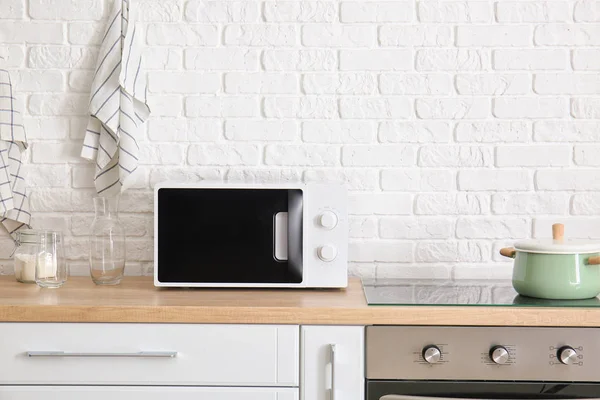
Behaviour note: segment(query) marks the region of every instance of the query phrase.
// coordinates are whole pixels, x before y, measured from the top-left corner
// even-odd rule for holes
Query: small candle
[[[55,277],[57,273],[57,263],[53,253],[49,253],[40,253],[38,257],[38,278],[46,278]]]

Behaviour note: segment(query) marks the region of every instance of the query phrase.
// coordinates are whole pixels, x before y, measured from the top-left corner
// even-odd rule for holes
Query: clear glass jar
[[[68,272],[66,262],[64,257],[63,238],[61,232],[51,231],[41,231],[39,237],[37,259],[35,273],[35,280],[38,286],[45,288],[57,288],[63,285],[67,280]]]
[[[90,252],[89,257],[91,279],[98,285],[115,285],[120,283],[124,275],[125,263],[125,232],[118,216],[118,212],[119,196],[109,198],[105,197],[94,197],[95,218],[91,226],[90,241]]]
[[[16,248],[14,254],[14,272],[16,280],[23,283],[35,283],[35,274],[39,241],[39,231],[30,229],[26,229],[15,232],[15,242]]]

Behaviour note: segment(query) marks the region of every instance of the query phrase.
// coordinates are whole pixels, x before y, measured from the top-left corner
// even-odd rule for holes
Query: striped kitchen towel
[[[116,195],[127,188],[131,181],[130,176],[138,167],[139,147],[136,139],[141,133],[142,126],[150,114],[146,98],[146,81],[142,73],[142,57],[141,34],[137,33],[134,21],[134,9],[131,3],[135,0],[115,0],[113,9],[109,18],[107,28],[102,41],[91,89],[89,110],[90,116],[82,149],[81,156],[96,162],[95,185],[98,194],[104,196]]]
[[[17,101],[9,72],[0,68],[0,217],[0,221],[11,234],[23,226],[29,227],[31,218],[23,165],[21,157],[27,146],[27,141],[22,119],[22,114]]]

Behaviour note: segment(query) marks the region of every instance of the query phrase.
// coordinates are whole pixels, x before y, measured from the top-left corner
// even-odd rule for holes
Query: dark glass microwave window
[[[298,189],[235,189],[163,188],[158,190],[158,280],[162,282],[191,283],[301,283],[302,277],[302,191]],[[288,260],[277,260],[274,256],[274,218],[278,212],[289,212],[289,226]]]

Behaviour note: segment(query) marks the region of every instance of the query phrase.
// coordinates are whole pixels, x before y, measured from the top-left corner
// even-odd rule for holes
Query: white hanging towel
[[[22,114],[17,102],[10,75],[7,70],[0,69],[0,221],[11,235],[22,226],[29,227],[31,217],[24,172],[21,157],[22,152],[27,148],[27,141],[22,119]]]
[[[96,162],[95,185],[98,194],[104,196],[113,196],[126,189],[130,183],[128,179],[138,166],[139,147],[135,138],[141,134],[141,127],[150,114],[146,99],[146,83],[142,71],[142,57],[141,34],[136,32],[134,19],[135,15],[132,5],[133,0],[115,0],[104,37],[101,44],[91,90],[89,110],[90,116],[81,153],[82,157]]]

